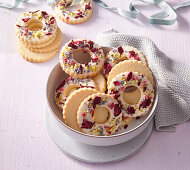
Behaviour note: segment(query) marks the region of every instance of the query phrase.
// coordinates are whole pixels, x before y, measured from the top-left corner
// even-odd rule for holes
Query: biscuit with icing
[[[69,11],[69,5],[71,4],[71,0],[60,0],[55,6],[55,11],[58,17],[63,21],[69,24],[79,24],[84,22],[88,20],[91,16],[93,12],[93,9],[91,0],[81,0],[79,4],[80,8],[73,12]]]
[[[67,78],[61,82],[58,86],[55,91],[55,101],[58,107],[62,110],[63,107],[68,97],[76,90],[80,88],[84,88],[84,87],[88,88],[92,88],[96,89],[96,85],[94,81],[91,79],[90,78],[80,79],[72,77],[68,77],[70,78]]]
[[[121,123],[122,119],[121,106],[116,99],[115,99],[111,96],[107,94],[102,93],[98,93],[89,96],[85,99],[84,100],[80,105],[77,112],[77,119],[79,127],[81,128],[83,132],[91,135],[102,136],[109,136],[115,133],[118,129]],[[103,113],[107,113],[106,119],[103,121],[101,117]]]
[[[58,48],[59,48],[60,45],[62,40],[62,33],[60,29],[58,27],[57,29],[57,33],[56,37],[52,43],[47,46],[40,48],[33,48],[32,46],[25,44],[26,48],[27,48],[31,51],[39,53],[45,53],[53,51]]]
[[[147,77],[140,73],[132,71],[128,72],[121,73],[114,77],[110,83],[110,85],[108,89],[108,94],[112,95],[112,96],[120,102],[122,106],[122,112],[124,116],[129,117],[136,117],[141,116],[147,114],[152,105],[152,104],[154,100],[154,90],[153,86]],[[139,89],[141,96],[138,102],[134,104],[130,104],[125,101],[123,96],[125,88],[132,86],[133,86]]]
[[[136,48],[132,46],[119,46],[119,47],[112,49],[106,56],[106,60],[105,62],[103,71],[106,78],[108,77],[109,73],[114,66],[121,61],[128,60],[132,60],[141,61],[143,64],[148,65],[147,60],[145,56],[141,51]]]

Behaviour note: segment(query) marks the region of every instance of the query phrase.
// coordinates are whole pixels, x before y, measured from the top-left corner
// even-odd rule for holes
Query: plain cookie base
[[[94,89],[88,88],[82,88],[73,92],[67,99],[63,108],[63,117],[65,121],[66,124],[70,127],[76,130],[81,132],[81,130],[77,122],[77,112],[78,108],[82,101],[90,95],[97,93],[98,93],[98,91]]]
[[[101,73],[99,73],[93,77],[92,78],[94,81],[96,85],[99,92],[104,93],[105,93],[106,89],[107,86],[106,81],[104,77]]]
[[[49,41],[39,44],[30,44],[26,43],[21,40],[25,45],[26,46],[28,47],[26,48],[33,48],[38,49],[49,46],[54,40],[55,42],[55,40],[57,36],[57,31],[56,33]]]
[[[137,61],[126,60],[124,61],[119,63],[114,66],[110,72],[108,78],[107,82],[107,86],[108,88],[113,78],[119,74],[127,71],[133,71],[138,72],[142,74],[148,78],[152,84],[153,86],[154,84],[154,82],[151,70],[150,71],[149,67],[142,63],[143,62]]]
[[[55,56],[56,56],[57,51],[58,53],[58,48],[50,52],[46,53],[39,53],[33,52],[27,49],[21,41],[18,41],[18,51],[21,56],[27,61],[34,63],[39,63],[44,62],[48,60],[49,60]]]
[[[27,49],[29,49],[31,51],[39,53],[44,53],[53,51],[58,48],[59,48],[60,45],[62,40],[62,33],[60,29],[58,27],[57,29],[57,33],[55,39],[54,38],[53,42],[46,46],[41,48],[34,48],[25,44]]]
[[[93,10],[89,11],[89,14],[85,17],[77,19],[73,20],[75,21],[69,19],[68,21],[65,17],[64,17],[59,14],[60,13],[56,11],[58,10],[55,6],[55,12],[57,15],[59,19],[68,24],[79,24],[85,22],[90,19],[93,13]]]

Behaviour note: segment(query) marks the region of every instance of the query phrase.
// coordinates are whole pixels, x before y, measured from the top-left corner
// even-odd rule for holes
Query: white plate
[[[74,158],[85,162],[94,163],[102,163],[118,161],[126,158],[134,154],[141,149],[149,137],[152,131],[154,121],[152,120],[143,132],[142,132],[134,138],[129,141],[125,142],[121,144],[110,146],[94,146],[81,143],[77,141],[65,134],[59,126],[57,126],[57,121],[56,119],[49,110],[47,106],[46,105],[45,114],[45,119],[46,127],[50,136],[60,149],[66,154]]]

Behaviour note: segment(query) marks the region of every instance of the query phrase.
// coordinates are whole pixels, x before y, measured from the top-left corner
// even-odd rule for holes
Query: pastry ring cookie
[[[58,107],[62,110],[65,103],[65,102],[70,95],[71,93],[80,88],[86,87],[89,88],[97,88],[94,86],[96,86],[94,81],[92,79],[88,78],[84,79],[80,79],[72,77],[70,77],[62,81],[56,89],[55,94],[55,101]]]
[[[90,40],[83,40],[77,39],[75,40],[71,40],[63,46],[63,47],[60,54],[60,64],[64,71],[71,76],[79,78],[82,78],[91,77],[97,74],[102,68],[104,64],[105,59],[103,51],[97,44]],[[76,61],[75,60],[73,57],[74,53],[78,51],[78,50],[82,50],[85,52],[89,53],[89,54],[91,57],[91,61],[84,64],[81,64]]]
[[[108,77],[109,73],[114,66],[121,61],[126,60],[135,60],[140,61],[144,64],[147,65],[147,60],[144,54],[136,48],[132,46],[121,46],[113,49],[107,54],[106,59],[104,66],[104,67],[103,71],[106,78]]]
[[[36,10],[38,11],[30,12],[26,12],[24,13],[17,19],[16,24],[16,33],[19,39],[20,39],[25,42],[23,43],[34,44],[39,44],[44,43],[48,41],[54,37],[57,32],[57,24],[55,18],[51,15],[44,11]],[[36,31],[33,31],[29,29],[31,24],[33,25],[36,24],[39,28],[39,24],[41,25],[41,29]]]
[[[112,80],[108,89],[108,93],[114,97],[116,99],[121,102],[123,113],[124,116],[133,117],[141,116],[142,115],[146,114],[149,110],[153,102],[154,96],[154,90],[153,86],[149,80],[144,76],[140,73],[131,71],[132,72],[125,72],[118,75],[114,78]],[[134,86],[138,88],[140,90],[141,94],[140,100],[135,104],[130,104],[126,103],[123,97],[125,88],[130,86]]]
[[[80,5],[80,9],[76,9],[78,10],[75,12],[70,12],[68,8],[68,5],[71,4],[72,1],[70,0],[60,0],[55,6],[55,11],[59,18],[63,21],[70,24],[77,24],[82,23],[88,20],[91,16],[93,12],[92,4],[91,0],[81,0],[79,4]]]
[[[102,93],[98,93],[87,97],[80,105],[77,112],[77,119],[79,126],[82,130],[83,132],[91,135],[104,136],[108,136],[114,134],[117,130],[118,129],[122,119],[121,106],[116,99],[115,99],[111,96],[107,94]],[[104,122],[98,122],[95,120],[97,120],[102,116],[103,112],[100,111],[101,109],[106,110],[108,110],[107,117]],[[99,109],[98,110],[98,111],[95,110]]]

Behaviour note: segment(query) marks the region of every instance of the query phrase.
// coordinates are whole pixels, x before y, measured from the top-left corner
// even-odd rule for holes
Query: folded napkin
[[[155,111],[155,126],[157,130],[162,131],[175,131],[176,125],[177,124],[184,122],[190,119],[190,69],[186,67],[181,65],[169,58],[162,52],[157,48],[153,41],[147,38],[118,33],[118,32],[112,29],[113,30],[106,31],[102,33],[98,34],[97,41],[101,46],[116,47],[124,45],[130,45],[135,47],[142,51],[146,56],[148,60],[150,67],[158,81],[159,91],[159,96],[158,105]]]

